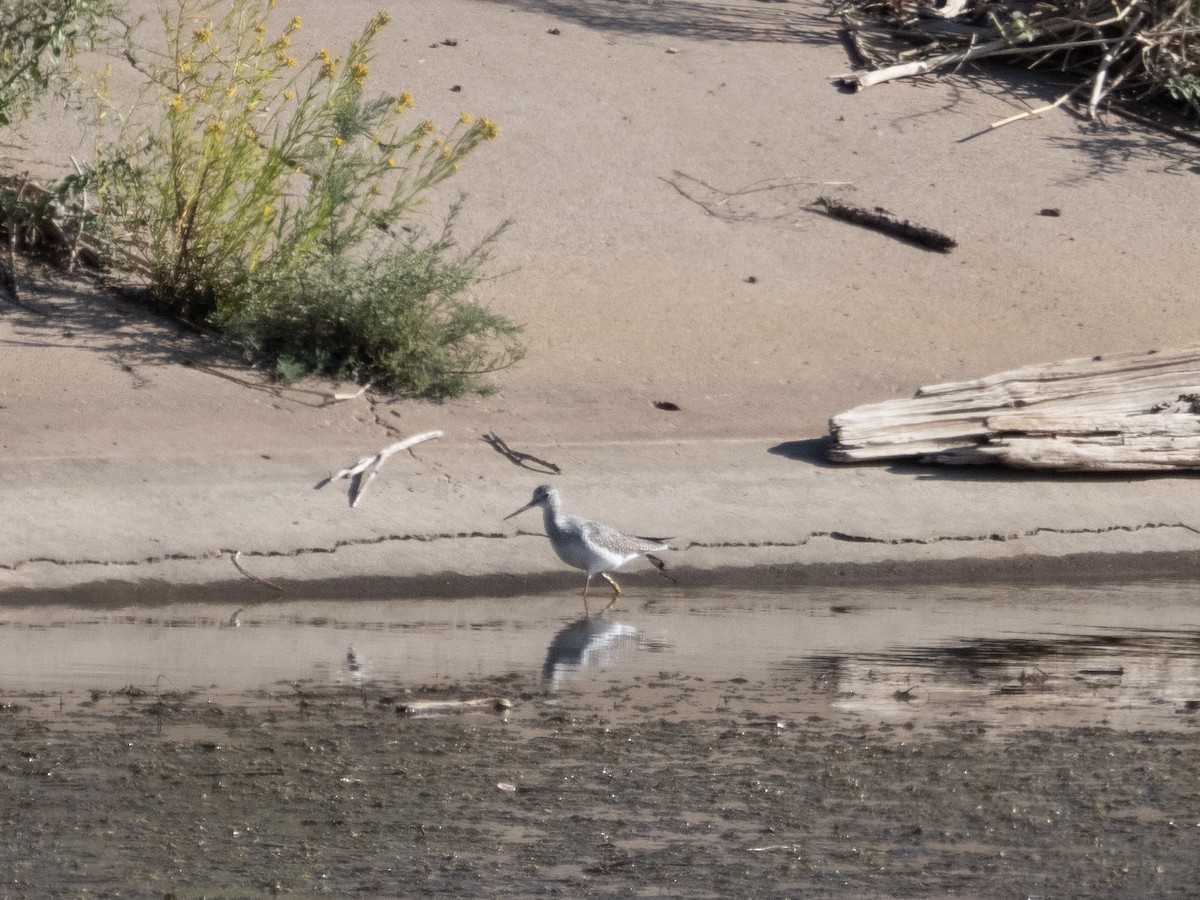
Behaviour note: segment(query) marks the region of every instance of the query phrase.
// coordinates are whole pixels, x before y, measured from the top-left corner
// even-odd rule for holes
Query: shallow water
[[[136,896],[183,897],[484,895],[866,897],[895,896],[1194,896],[1200,867],[1200,764],[1194,743],[1200,722],[1200,608],[1192,585],[1161,583],[1084,589],[1045,587],[733,593],[628,589],[621,605],[600,618],[582,619],[579,597],[462,601],[329,602],[276,601],[248,607],[179,605],[87,610],[42,606],[0,608],[0,893],[17,897]],[[405,716],[416,703],[499,699],[458,715]]]
[[[0,692],[61,694],[128,687],[237,693],[288,683],[312,685],[420,685],[507,676],[536,677],[545,691],[568,693],[581,703],[614,686],[633,686],[664,673],[706,684],[744,681],[764,690],[771,703],[815,709],[871,723],[967,716],[999,729],[1049,724],[1149,728],[1190,727],[1200,715],[1200,595],[1190,582],[1079,588],[1055,586],[827,590],[772,593],[630,590],[620,604],[603,615],[585,619],[578,596],[465,601],[317,602],[282,600],[253,606],[173,605],[99,611],[56,607],[0,608]]]

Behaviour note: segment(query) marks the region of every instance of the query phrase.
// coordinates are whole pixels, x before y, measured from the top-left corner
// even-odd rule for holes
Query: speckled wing
[[[623,554],[637,554],[666,549],[665,545],[624,534],[609,526],[596,522],[585,520],[581,524],[581,532],[586,540],[613,552]]]

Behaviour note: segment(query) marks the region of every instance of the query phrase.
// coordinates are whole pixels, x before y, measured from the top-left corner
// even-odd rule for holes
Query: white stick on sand
[[[436,430],[412,436],[392,444],[375,454],[362,458],[352,467],[343,469],[321,482],[317,487],[323,487],[330,482],[344,478],[354,478],[350,491],[352,508],[357,507],[369,484],[376,476],[383,464],[391,455],[426,441],[444,437],[444,431]],[[370,469],[365,479],[362,478],[362,473]]]

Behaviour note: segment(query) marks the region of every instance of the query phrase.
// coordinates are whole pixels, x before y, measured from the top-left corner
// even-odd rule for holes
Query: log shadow
[[[784,442],[768,448],[768,453],[791,460],[805,462],[817,467],[826,468],[843,468],[842,464],[833,463],[827,457],[828,448],[834,443],[830,436],[824,436],[819,438],[805,439]]]
[[[1184,477],[1194,477],[1200,473],[1188,471],[1106,472],[1084,472],[1020,469],[998,464],[951,466],[934,463],[924,463],[914,460],[885,460],[878,463],[861,463],[856,465],[881,465],[891,474],[904,475],[926,481],[930,480],[956,482],[992,483],[996,482],[1027,483],[1069,482],[1104,484],[1143,482]]]

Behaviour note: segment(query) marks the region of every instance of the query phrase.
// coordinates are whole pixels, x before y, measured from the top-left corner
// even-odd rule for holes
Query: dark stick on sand
[[[932,250],[947,253],[958,245],[956,240],[938,231],[902,219],[879,207],[872,210],[850,205],[825,197],[821,197],[816,200],[816,204],[823,207],[829,216],[864,227],[879,231]]]

